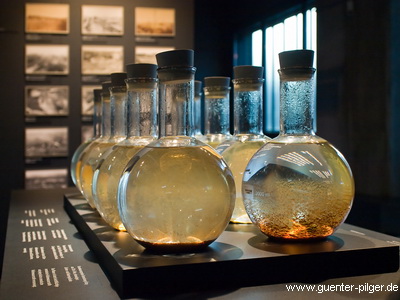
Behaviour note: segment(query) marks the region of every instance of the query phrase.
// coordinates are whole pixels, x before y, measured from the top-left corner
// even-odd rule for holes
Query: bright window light
[[[257,66],[262,66],[262,29],[255,31],[252,34],[252,65]]]

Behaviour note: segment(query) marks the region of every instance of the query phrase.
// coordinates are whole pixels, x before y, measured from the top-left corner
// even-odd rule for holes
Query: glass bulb
[[[165,252],[171,252],[194,251],[202,249],[211,243],[221,234],[228,224],[233,210],[235,190],[233,178],[231,172],[220,156],[209,146],[190,138],[179,137],[175,138],[162,138],[159,142],[150,144],[137,153],[124,173],[120,183],[119,208],[122,220],[127,230],[140,244],[149,249]]]
[[[350,210],[354,194],[354,185],[352,175],[349,167],[343,156],[327,141],[316,136],[310,137],[281,137],[269,142],[252,158],[247,167],[243,180],[243,194],[245,208],[251,219],[260,229],[265,234],[270,237],[295,240],[325,237],[331,235],[344,220]]]

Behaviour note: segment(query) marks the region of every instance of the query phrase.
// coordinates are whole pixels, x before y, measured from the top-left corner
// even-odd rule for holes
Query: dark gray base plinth
[[[83,236],[88,245],[95,254],[113,286],[121,298],[162,295],[173,293],[193,292],[214,289],[228,289],[241,287],[289,282],[318,282],[330,278],[394,272],[399,269],[399,246],[390,243],[385,235],[344,224],[330,237],[321,241],[297,243],[286,243],[270,240],[253,225],[229,225],[222,235],[203,252],[199,253],[175,254],[162,255],[149,252],[131,238],[128,233],[116,231],[105,223],[97,212],[89,207],[86,201],[75,195],[65,195],[64,207],[71,219]]]

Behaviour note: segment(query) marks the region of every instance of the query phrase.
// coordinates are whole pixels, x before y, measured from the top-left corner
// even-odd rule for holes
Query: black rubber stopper
[[[111,81],[104,81],[106,82],[102,82],[102,93],[107,94],[109,95],[110,93],[109,89],[112,85]]]
[[[127,78],[157,78],[157,70],[158,66],[154,64],[151,64],[142,63],[138,64],[129,64],[126,66],[127,74]]]
[[[313,68],[314,52],[313,50],[292,50],[290,51],[286,51],[279,53],[280,68],[282,69],[289,68]]]
[[[234,79],[241,79],[250,78],[252,79],[263,78],[263,67],[259,66],[255,66],[243,65],[241,66],[235,66],[234,69]]]
[[[101,101],[101,97],[102,89],[95,89],[93,90],[94,96],[94,102],[99,102]]]
[[[126,86],[125,79],[127,79],[127,73],[121,72],[119,73],[111,73],[111,82],[112,86]]]
[[[205,87],[214,86],[216,86],[229,87],[230,83],[230,77],[213,76],[211,77],[205,77],[204,79]]]
[[[180,50],[174,50],[163,52],[156,54],[157,63],[159,67],[159,68],[175,66],[193,67],[194,63],[194,51],[190,49],[184,49]]]

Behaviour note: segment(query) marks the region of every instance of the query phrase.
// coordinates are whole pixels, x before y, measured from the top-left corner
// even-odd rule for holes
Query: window
[[[251,32],[251,38],[243,38],[237,41],[236,50],[245,49],[246,46],[239,44],[248,43],[251,39],[251,65],[264,66],[265,72],[264,101],[264,130],[268,133],[274,133],[279,132],[279,76],[277,71],[279,67],[278,53],[288,50],[303,49],[309,49],[314,50],[316,55],[316,8],[312,8],[286,18],[280,22],[273,24],[269,24]],[[234,64],[241,64],[238,60]],[[316,64],[316,56],[313,63]],[[242,60],[242,62],[250,60]]]

